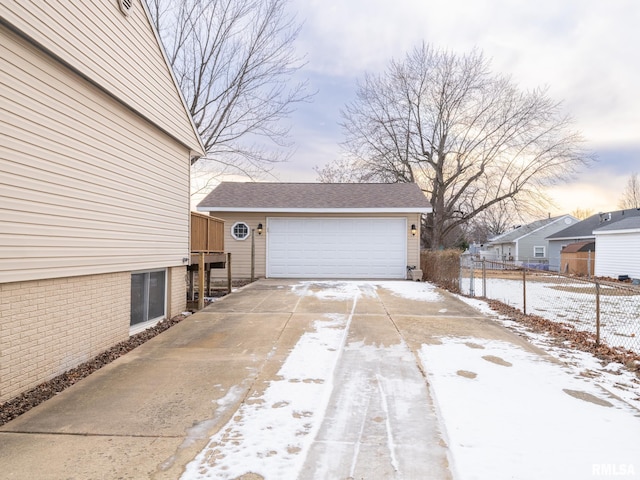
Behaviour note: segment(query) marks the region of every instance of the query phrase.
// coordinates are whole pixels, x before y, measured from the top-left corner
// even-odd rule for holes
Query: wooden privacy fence
[[[224,254],[224,220],[191,211],[191,259],[189,269],[189,298],[194,301],[194,273],[198,271],[198,309],[204,308],[205,292],[210,292],[211,281],[210,272],[212,268],[227,268],[228,276],[228,292],[231,293],[231,253]]]
[[[191,212],[191,253],[197,253],[201,252],[208,253],[224,253],[224,221],[217,218],[202,214]]]

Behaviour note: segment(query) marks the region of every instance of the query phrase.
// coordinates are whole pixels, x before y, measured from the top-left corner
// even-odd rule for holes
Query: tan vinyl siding
[[[139,0],[134,0],[130,15],[126,17],[119,11],[117,0],[84,0],[76,2],[46,2],[38,0],[24,0],[19,2],[3,2],[0,11],[4,19],[24,34],[98,85],[185,145],[196,151],[200,150],[198,139],[144,9]]]
[[[249,278],[251,266],[251,237],[241,241],[234,239],[231,235],[231,229],[236,222],[244,222],[251,228],[256,229],[258,224],[262,223],[265,230],[267,225],[267,217],[325,217],[329,218],[352,217],[360,217],[364,218],[375,216],[370,213],[358,214],[329,214],[281,213],[248,213],[226,212],[212,212],[213,216],[225,220],[225,251],[232,254],[232,274],[234,278]],[[255,273],[257,278],[264,277],[266,273],[266,237],[269,233],[265,231],[262,235],[255,234],[255,252],[256,256]],[[419,233],[413,238],[408,228],[407,235],[407,264],[419,266],[420,246]],[[407,218],[407,227],[415,223],[418,228],[420,224],[420,214],[380,214],[379,217],[398,217]],[[226,270],[218,269],[212,269],[212,277],[216,279],[226,279]]]
[[[253,229],[257,229],[257,224],[262,223],[266,230],[266,215],[263,213],[226,213],[222,214],[216,214],[213,216],[224,220],[224,234],[225,252],[232,254],[232,274],[234,278],[249,278],[251,267],[251,240],[250,236],[244,240],[236,240],[231,235],[231,229],[236,222],[243,222]],[[266,232],[259,236],[256,231],[255,236],[255,250],[256,254],[255,273],[257,278],[264,277],[266,273]],[[220,269],[212,269],[212,278],[221,279],[226,279],[226,270]]]
[[[0,82],[3,94],[0,98],[3,121],[0,149],[0,282],[4,282],[143,269],[182,265],[182,258],[189,257],[189,150],[21,38],[0,26]]]
[[[407,266],[415,266],[420,269],[420,241],[421,215],[417,213],[407,214],[407,226],[410,231],[411,224],[415,224],[417,228],[417,232],[414,238],[408,230],[407,259]]]

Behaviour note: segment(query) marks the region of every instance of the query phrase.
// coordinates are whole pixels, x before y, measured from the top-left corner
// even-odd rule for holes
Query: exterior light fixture
[[[257,227],[257,231],[259,235],[261,235],[263,231],[263,227],[262,223],[259,223]]]
[[[411,226],[411,232],[412,236],[416,236],[417,230],[416,226],[417,225],[413,224]]]

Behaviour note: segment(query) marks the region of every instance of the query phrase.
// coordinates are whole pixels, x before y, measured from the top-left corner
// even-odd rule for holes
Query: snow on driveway
[[[324,314],[314,323],[314,329],[302,335],[273,380],[261,394],[247,398],[227,425],[211,438],[208,445],[187,467],[182,479],[233,479],[248,473],[258,474],[267,479],[296,478],[362,478],[361,472],[376,473],[377,478],[419,478],[426,472],[434,472],[437,478],[446,478],[446,451],[438,443],[437,420],[428,400],[427,386],[414,355],[401,339],[389,320],[385,318],[393,343],[385,346],[347,339],[358,301],[362,297],[374,298],[378,288],[386,288],[395,295],[431,301],[442,298],[431,285],[405,282],[299,282],[291,289],[300,295],[329,300],[349,300],[353,301],[350,315]]]
[[[423,344],[418,353],[410,350],[389,316],[354,315],[358,302],[377,298],[380,288],[404,298],[429,302],[446,300],[429,284],[410,282],[341,282],[297,282],[291,289],[301,297],[312,295],[318,299],[353,301],[350,314],[319,314],[311,330],[303,334],[265,390],[247,397],[230,421],[215,434],[201,453],[187,467],[182,479],[234,479],[251,472],[269,480],[284,478],[449,478],[451,470],[456,479],[577,479],[592,478],[594,471],[639,471],[640,413],[587,379],[571,376],[563,367],[505,341],[472,338],[444,337],[441,344]],[[372,342],[356,336],[375,321],[378,329],[388,328],[390,342]],[[445,435],[449,450],[441,440]]]

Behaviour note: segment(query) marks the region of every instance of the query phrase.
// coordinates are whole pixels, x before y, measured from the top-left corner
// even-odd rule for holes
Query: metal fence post
[[[486,298],[486,260],[484,257],[482,260],[482,284],[483,298]]]
[[[232,272],[231,267],[232,269],[231,263],[232,259],[231,252],[227,252],[227,259],[226,263],[227,273],[227,293],[230,294],[232,293]]]
[[[205,290],[204,286],[205,284],[205,255],[204,251],[199,253],[198,274],[198,310],[204,309],[205,302]]]
[[[253,228],[251,231],[251,262],[250,279],[251,283],[253,283],[255,279],[255,231]]]
[[[474,262],[472,258],[470,258],[470,296],[475,296],[474,273]]]
[[[596,280],[595,284],[596,296],[596,345],[600,345],[600,286],[598,282]]]
[[[526,316],[527,313],[526,302],[526,268],[523,268],[523,312]]]

